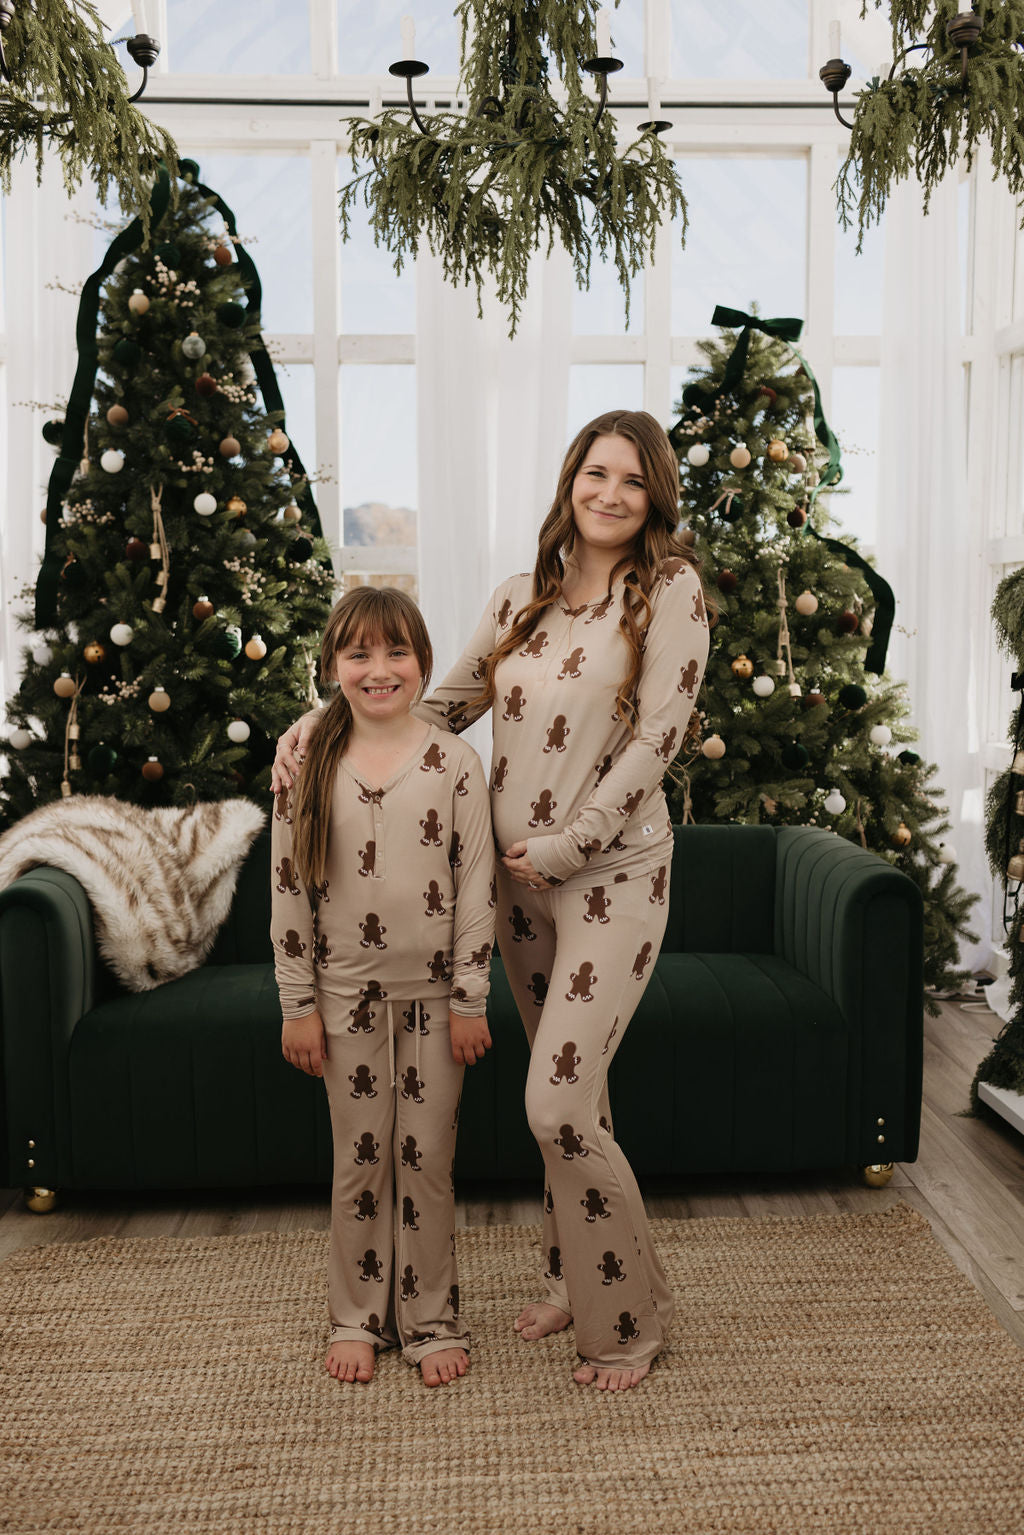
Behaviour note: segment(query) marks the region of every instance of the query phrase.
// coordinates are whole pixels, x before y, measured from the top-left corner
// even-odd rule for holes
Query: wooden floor
[[[1001,1025],[995,1014],[952,1001],[941,1003],[941,1017],[926,1020],[923,1118],[918,1161],[900,1166],[884,1191],[863,1187],[854,1171],[644,1181],[644,1192],[651,1215],[673,1217],[791,1215],[877,1210],[902,1199],[923,1214],[959,1269],[969,1277],[1003,1326],[1024,1349],[1024,1138],[1008,1126],[964,1117],[973,1072]],[[257,1192],[68,1196],[57,1210],[44,1217],[27,1212],[17,1191],[0,1191],[0,1262],[18,1248],[53,1241],[75,1241],[101,1236],[207,1235],[327,1226],[328,1203],[325,1191],[304,1189]],[[532,1223],[540,1220],[539,1192],[531,1184],[460,1188],[457,1215],[460,1224]]]

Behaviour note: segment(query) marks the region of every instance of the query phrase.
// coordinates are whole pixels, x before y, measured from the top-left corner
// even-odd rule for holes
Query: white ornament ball
[[[836,816],[846,809],[847,801],[837,788],[833,788],[824,801],[824,808],[831,815]]]
[[[739,444],[731,450],[729,457],[731,465],[735,468],[742,469],[750,465],[751,459],[751,455],[745,444]]]
[[[794,603],[797,612],[804,616],[810,616],[817,611],[819,604],[817,597],[810,590],[806,590],[797,596]]]
[[[140,289],[135,289],[129,298],[128,305],[130,312],[136,315],[142,315],[149,311],[150,305],[150,301],[147,295]]]
[[[701,467],[707,464],[710,458],[710,450],[705,443],[695,443],[687,451],[688,462],[695,467]]]
[[[120,646],[126,646],[131,643],[134,637],[134,631],[130,625],[122,622],[114,625],[110,631],[110,637],[113,642]]]
[[[869,737],[872,743],[881,747],[887,746],[891,742],[892,734],[891,728],[884,724],[879,724],[872,727],[869,733]]]
[[[760,675],[753,680],[752,687],[755,695],[761,698],[766,698],[772,695],[775,690],[775,683],[773,679],[766,675]]]
[[[148,706],[155,713],[163,713],[171,708],[171,699],[165,688],[161,685],[157,685],[148,697]]]
[[[110,448],[104,451],[101,456],[100,463],[103,470],[111,474],[120,472],[124,468],[125,454],[119,450]]]
[[[713,734],[704,740],[701,747],[702,754],[708,759],[717,760],[724,756],[726,750],[725,743],[719,735]]]
[[[193,331],[182,341],[182,352],[189,360],[197,360],[205,354],[207,349],[205,341],[197,332]]]
[[[41,642],[33,647],[31,651],[33,661],[40,666],[44,666],[48,665],[52,658],[52,649],[47,643]]]
[[[193,501],[194,510],[201,516],[211,516],[217,509],[217,500],[211,493],[204,491],[197,494]]]
[[[24,750],[30,746],[33,738],[30,732],[22,728],[15,728],[10,733],[9,737],[10,745],[17,750]]]
[[[957,857],[955,851],[951,845],[944,842],[939,844],[938,853],[938,859],[940,863],[953,864],[957,862]]]
[[[230,739],[236,743],[243,743],[249,739],[250,733],[250,726],[243,720],[234,720],[227,725],[227,733]]]

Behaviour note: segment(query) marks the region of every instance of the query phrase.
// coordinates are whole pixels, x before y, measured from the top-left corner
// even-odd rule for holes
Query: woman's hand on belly
[[[502,857],[502,863],[506,871],[514,881],[538,889],[550,889],[554,887],[535,870],[527,855],[527,841],[518,841],[511,844]]]

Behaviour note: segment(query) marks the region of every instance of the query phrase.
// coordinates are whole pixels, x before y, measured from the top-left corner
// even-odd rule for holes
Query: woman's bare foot
[[[372,1344],[356,1341],[342,1341],[331,1344],[326,1357],[326,1369],[337,1381],[368,1383],[373,1378],[375,1363],[375,1351]]]
[[[419,1362],[424,1383],[428,1386],[436,1386],[442,1384],[450,1384],[465,1374],[468,1367],[468,1356],[464,1349],[457,1347],[429,1353]]]
[[[573,1380],[582,1385],[595,1385],[598,1389],[612,1391],[629,1389],[636,1386],[648,1375],[650,1368],[649,1363],[642,1366],[629,1368],[596,1367],[584,1365],[574,1372]]]
[[[571,1314],[549,1303],[538,1302],[528,1304],[516,1319],[513,1326],[524,1340],[536,1340],[553,1333],[560,1332],[570,1325],[572,1319]]]

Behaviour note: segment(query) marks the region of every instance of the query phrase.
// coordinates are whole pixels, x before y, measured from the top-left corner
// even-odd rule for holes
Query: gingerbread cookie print
[[[574,648],[562,661],[562,669],[557,680],[576,679],[582,675],[582,666],[586,659],[583,646]]]
[[[560,713],[555,716],[553,721],[547,732],[547,741],[542,751],[546,754],[554,751],[559,754],[566,752],[568,737],[572,732],[565,715]]]
[[[420,771],[427,773],[433,771],[438,774],[443,774],[446,770],[444,765],[447,755],[436,742],[432,742],[425,753],[420,764]]]
[[[557,807],[557,801],[553,798],[551,789],[543,789],[538,799],[531,804],[532,816],[528,823],[531,828],[541,826],[550,826],[554,824],[554,818],[551,812]]]
[[[575,1069],[581,1062],[582,1058],[576,1051],[576,1044],[571,1040],[565,1042],[560,1053],[551,1057],[555,1067],[555,1072],[549,1079],[554,1086],[562,1082],[574,1084],[579,1080]]]
[[[504,700],[506,708],[503,716],[503,720],[521,723],[523,719],[523,714],[527,701],[522,689],[518,684],[511,689],[510,694],[506,695]]]
[[[592,1002],[594,994],[593,989],[598,979],[591,962],[583,962],[578,972],[570,973],[571,990],[565,994],[565,999],[569,1001],[580,1000],[584,1002]]]

